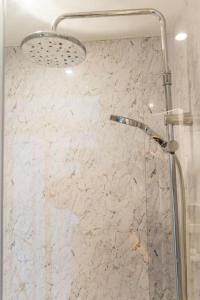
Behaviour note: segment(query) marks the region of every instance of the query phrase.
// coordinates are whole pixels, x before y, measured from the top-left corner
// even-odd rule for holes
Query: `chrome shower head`
[[[166,152],[170,152],[168,153],[174,154],[177,149],[178,149],[178,144],[177,142],[173,140],[168,142],[166,141],[158,134],[147,125],[139,121],[132,119],[127,118],[122,116],[112,115],[110,116],[110,120],[123,124],[139,128],[145,132],[148,135],[161,146],[161,148]]]
[[[24,38],[21,44],[21,48],[26,57],[32,61],[32,62],[50,67],[63,68],[75,66],[83,62],[86,56],[86,49],[84,45],[78,40],[73,37],[64,36],[53,31],[46,32],[40,31],[31,34]]]

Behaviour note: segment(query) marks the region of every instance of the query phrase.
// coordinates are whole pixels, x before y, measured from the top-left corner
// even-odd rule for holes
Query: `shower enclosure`
[[[4,177],[4,205],[2,213],[4,219],[2,223],[4,258],[2,266],[3,276],[2,300],[13,299],[62,299],[128,300],[133,298],[137,300],[197,300],[200,295],[198,288],[199,269],[198,178],[200,163],[198,159],[199,112],[198,93],[198,47],[194,33],[198,35],[191,16],[198,18],[199,6],[195,0],[193,4],[183,3],[183,21],[188,20],[187,26],[181,29],[187,32],[189,39],[177,45],[173,37],[180,29],[179,22],[174,27],[174,32],[167,33],[165,16],[156,9],[143,8],[119,10],[82,12],[60,15],[52,22],[52,30],[47,32],[36,32],[23,39],[21,47],[7,47],[5,53],[5,83],[4,136],[5,140]],[[64,20],[106,17],[122,17],[131,16],[135,18],[141,15],[151,15],[157,18],[161,36],[88,42],[84,45],[75,38],[59,32],[58,24]],[[110,120],[132,126],[121,126]],[[187,55],[192,52],[192,59]]]

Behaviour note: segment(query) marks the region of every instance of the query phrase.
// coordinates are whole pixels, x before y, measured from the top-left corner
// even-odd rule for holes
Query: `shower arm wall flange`
[[[68,19],[87,18],[111,17],[123,16],[142,15],[152,15],[158,17],[160,25],[161,40],[163,61],[164,73],[163,78],[167,78],[169,74],[171,74],[168,63],[167,37],[166,24],[166,20],[163,14],[159,11],[155,9],[151,8],[143,8],[141,9],[129,9],[117,10],[99,11],[81,12],[73,13],[69,13],[63,14],[59,16],[52,22],[52,26],[51,27],[53,31],[56,31],[59,24],[64,20]],[[165,85],[169,83],[164,79]]]

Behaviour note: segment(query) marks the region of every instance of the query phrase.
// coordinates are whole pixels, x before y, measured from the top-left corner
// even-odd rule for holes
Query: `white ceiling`
[[[19,45],[22,39],[28,34],[34,31],[41,30],[50,30],[50,25],[53,19],[60,14],[69,12],[116,9],[141,8],[149,7],[158,9],[166,16],[168,27],[168,31],[170,32],[176,19],[180,14],[184,1],[185,0],[7,0],[6,17],[6,46],[14,46]],[[98,40],[114,38],[129,37],[150,36],[159,35],[159,27],[156,18],[149,16],[133,16],[131,17],[125,17],[105,18],[78,20],[73,20],[63,21],[62,25],[59,26],[58,31],[63,31],[68,35],[73,35],[82,40]]]

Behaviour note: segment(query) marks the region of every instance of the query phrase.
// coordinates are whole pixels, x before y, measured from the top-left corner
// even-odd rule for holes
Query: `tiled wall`
[[[185,182],[187,209],[186,213],[187,217],[187,239],[188,273],[188,286],[189,300],[196,300],[200,299],[200,287],[199,283],[200,273],[200,222],[199,218],[200,212],[200,128],[200,17],[200,2],[197,0],[184,0],[185,7],[177,20],[174,35],[180,31],[185,31],[188,35],[187,40],[179,42],[175,41],[172,35],[170,46],[171,46],[171,53],[173,77],[173,97],[174,107],[179,109],[179,111],[192,113],[194,118],[194,125],[191,127],[186,127],[180,126],[176,128],[176,137],[180,145],[179,155],[183,170]]]
[[[66,74],[64,70],[35,66],[24,59],[19,48],[8,48],[6,59],[6,112],[5,117],[6,141],[5,225],[5,288],[4,292],[6,300],[55,300],[75,300],[132,300],[170,300],[175,299],[174,276],[173,243],[171,224],[171,201],[169,185],[168,157],[151,141],[140,130],[110,122],[109,118],[112,113],[132,117],[147,123],[161,134],[165,133],[162,114],[165,108],[161,74],[162,68],[160,41],[156,38],[121,40],[89,43],[87,60],[81,65],[75,68],[72,74]]]

